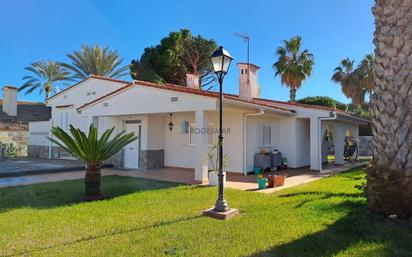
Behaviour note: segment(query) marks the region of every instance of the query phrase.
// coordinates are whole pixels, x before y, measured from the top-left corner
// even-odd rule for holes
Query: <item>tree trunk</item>
[[[90,200],[94,200],[99,199],[102,197],[100,193],[101,175],[101,168],[100,164],[95,165],[93,164],[87,164],[86,166],[85,179],[85,188],[86,198]]]
[[[295,87],[291,87],[290,90],[290,102],[295,102],[296,100],[296,89]]]
[[[412,0],[377,0],[373,11],[375,18],[376,30],[374,35],[375,53],[376,57],[374,69],[374,79],[375,91],[371,98],[372,104],[372,128],[374,136],[373,143],[373,165],[367,170],[367,189],[368,205],[370,210],[379,214],[386,215],[395,214],[402,218],[410,217],[412,213],[412,71]]]

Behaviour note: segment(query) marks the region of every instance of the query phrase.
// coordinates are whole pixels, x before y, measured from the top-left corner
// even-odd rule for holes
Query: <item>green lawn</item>
[[[227,198],[231,206],[240,208],[242,214],[226,222],[203,217],[201,211],[212,206],[215,201],[217,188],[189,186],[125,177],[103,177],[103,192],[114,197],[110,200],[97,202],[79,203],[83,190],[83,181],[73,181],[0,189],[0,256],[96,256],[294,256],[412,256],[412,222],[396,221],[381,218],[368,213],[363,195],[355,186],[364,183],[364,172],[356,170],[268,195],[227,189]]]

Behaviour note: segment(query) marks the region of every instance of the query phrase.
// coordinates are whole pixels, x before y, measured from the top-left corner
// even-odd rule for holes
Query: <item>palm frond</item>
[[[53,61],[39,61],[29,64],[31,65],[23,69],[30,73],[30,74],[23,77],[23,80],[26,82],[17,90],[22,91],[26,90],[25,94],[30,94],[37,90],[39,91],[39,94],[45,94],[47,99],[50,92],[55,91],[55,88],[62,84],[60,83],[62,82],[71,80],[69,72],[57,62]]]
[[[87,163],[100,165],[100,164],[114,155],[124,147],[137,139],[137,137],[132,133],[125,134],[125,130],[112,137],[112,135],[114,128],[104,131],[100,137],[98,135],[98,130],[91,124],[87,134],[77,128],[70,126],[69,133],[58,127],[53,127],[51,131],[54,138],[48,137],[49,140],[62,148],[72,155],[77,157],[78,159]]]
[[[79,79],[83,79],[87,78],[91,75],[96,75],[108,77],[113,78],[119,78],[130,74],[128,66],[119,67],[123,61],[119,56],[117,52],[106,47],[102,48],[98,45],[90,46],[83,44],[80,51],[75,51],[67,56],[72,63],[64,63],[63,66],[70,70],[73,74],[73,77]]]

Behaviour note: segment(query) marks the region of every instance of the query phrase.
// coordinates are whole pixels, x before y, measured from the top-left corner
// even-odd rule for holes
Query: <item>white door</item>
[[[140,121],[136,121],[132,120],[134,121],[126,121],[126,132],[129,133],[134,132],[138,137],[139,138],[125,147],[124,156],[124,167],[126,168],[135,169],[139,168],[140,142]]]

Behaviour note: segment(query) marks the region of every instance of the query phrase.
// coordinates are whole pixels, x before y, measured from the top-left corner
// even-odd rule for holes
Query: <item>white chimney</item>
[[[190,88],[196,89],[200,89],[200,86],[199,75],[193,74],[186,74],[186,79],[187,87]]]
[[[239,75],[239,97],[244,100],[250,101],[253,98],[259,98],[260,96],[260,87],[258,83],[257,71],[260,69],[257,65],[244,63],[238,63]]]
[[[9,86],[5,86],[3,89],[3,94],[2,111],[8,115],[11,116],[17,116],[17,88],[15,87]]]

